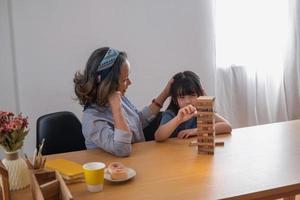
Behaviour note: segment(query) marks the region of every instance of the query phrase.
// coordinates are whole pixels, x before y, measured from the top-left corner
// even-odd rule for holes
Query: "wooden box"
[[[31,189],[33,197],[33,199],[38,200],[72,200],[73,198],[69,190],[61,176],[57,171],[33,170],[31,172]]]

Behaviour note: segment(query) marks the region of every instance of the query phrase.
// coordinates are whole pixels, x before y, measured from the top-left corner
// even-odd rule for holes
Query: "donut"
[[[128,178],[127,169],[122,163],[118,162],[113,162],[109,164],[107,168],[108,169],[108,173],[111,175],[111,179],[114,180],[119,180]]]

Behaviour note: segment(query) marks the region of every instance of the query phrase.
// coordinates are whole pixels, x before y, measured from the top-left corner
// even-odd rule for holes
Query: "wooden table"
[[[98,161],[107,163],[114,161],[119,161],[136,170],[137,174],[135,178],[122,184],[116,184],[105,182],[103,191],[99,193],[90,193],[86,191],[85,183],[68,185],[75,199],[86,199],[90,200],[97,199],[113,200],[118,199],[172,199],[221,199],[225,198],[232,199],[272,199],[286,197],[293,199],[296,194],[300,194],[300,120],[292,121],[237,129],[233,130],[232,135],[218,136],[218,139],[225,141],[225,147],[216,147],[214,156],[197,154],[197,147],[189,147],[189,140],[171,139],[164,143],[149,142],[134,144],[132,155],[127,158],[120,158],[114,157],[100,150],[91,150],[60,154],[49,156],[49,159],[62,157],[82,164],[91,161]],[[12,193],[13,199],[31,199],[30,189]]]

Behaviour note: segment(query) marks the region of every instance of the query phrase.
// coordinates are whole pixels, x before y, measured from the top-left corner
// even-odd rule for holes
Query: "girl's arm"
[[[215,113],[215,132],[216,134],[231,133],[232,129],[231,125],[226,119],[219,115],[220,114]]]
[[[158,128],[154,134],[156,142],[157,141],[163,141],[170,137],[170,136],[177,127],[178,126],[183,122],[188,120],[193,117],[196,111],[196,109],[194,106],[190,105],[184,107],[179,110],[177,115],[172,119],[166,123],[162,125]]]
[[[156,142],[157,141],[163,141],[170,137],[171,135],[177,127],[177,126],[181,124],[181,123],[178,117],[176,116],[168,122],[167,123],[160,126],[159,127],[154,134]]]
[[[183,130],[178,133],[177,138],[184,139],[194,136],[197,136],[197,128],[193,128],[191,129],[187,129]]]

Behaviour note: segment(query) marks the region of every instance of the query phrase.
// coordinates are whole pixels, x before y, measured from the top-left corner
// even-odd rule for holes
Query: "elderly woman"
[[[84,107],[82,122],[82,129],[85,139],[87,149],[100,148],[114,155],[122,157],[131,155],[131,143],[146,141],[142,130],[155,116],[160,110],[163,104],[169,95],[170,86],[172,81],[169,81],[167,85],[159,95],[153,99],[151,104],[145,107],[140,111],[135,107],[125,95],[127,89],[132,83],[129,77],[130,68],[130,64],[125,53],[109,47],[104,47],[94,51],[88,60],[85,69],[83,73],[78,72],[75,74],[74,81],[75,92],[81,105],[85,106]]]

